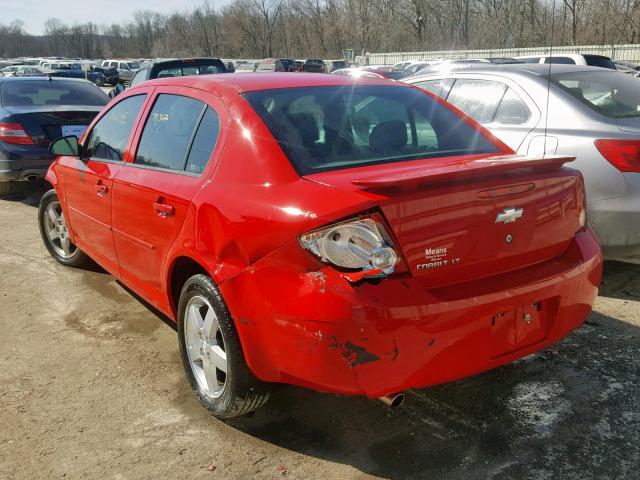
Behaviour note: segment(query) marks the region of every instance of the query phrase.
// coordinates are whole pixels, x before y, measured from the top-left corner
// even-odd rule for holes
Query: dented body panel
[[[166,198],[182,198],[180,219],[164,229],[145,192],[131,195],[131,205],[139,209],[134,226],[153,230],[164,246],[153,245],[153,236],[134,239],[145,255],[157,255],[153,262],[138,262],[137,269],[149,269],[136,276],[128,265],[102,263],[114,276],[174,320],[180,289],[172,285],[176,265],[186,258],[200,266],[217,283],[235,322],[249,369],[261,380],[294,384],[319,390],[376,397],[407,389],[450,381],[504,364],[555,342],[586,319],[596,295],[603,259],[592,231],[580,224],[580,209],[584,204],[584,189],[580,173],[562,166],[571,158],[521,159],[495,139],[495,154],[421,159],[300,176],[265,124],[240,94],[252,90],[351,84],[352,79],[318,75],[231,75],[158,79],[128,90],[104,110],[135,94],[148,95],[113,181],[117,190],[120,172],[132,169],[144,121],[159,92],[178,90],[209,105],[220,114],[220,140],[202,176],[172,182],[167,172],[145,171],[145,184],[166,188]],[[300,246],[299,237],[307,232],[366,214],[377,214],[388,230],[400,258],[393,274],[385,278],[361,278],[322,262]],[[49,176],[67,213],[71,207],[64,187],[71,177],[86,182],[86,167],[78,158],[61,157],[53,164]],[[69,229],[73,242],[98,261],[103,258],[91,238],[80,237],[70,216]],[[107,238],[118,224],[127,228],[127,219],[114,209],[115,218],[106,215],[100,227]],[[495,223],[501,212],[517,207],[525,211],[516,223]],[[397,88],[414,88],[381,80],[362,80],[366,84]],[[492,140],[490,133],[452,108],[481,135]],[[103,197],[85,200],[100,203]]]
[[[262,380],[297,384],[319,390],[379,397],[407,389],[438,384],[478,373],[515,360],[554,343],[580,325],[588,316],[600,282],[602,259],[598,245],[592,232],[588,230],[578,235],[563,255],[535,266],[448,287],[430,288],[424,278],[407,275],[381,281],[369,280],[353,285],[331,268],[314,265],[300,255],[294,241],[258,262],[251,269],[222,284],[222,292],[236,321],[250,368]],[[495,317],[541,302],[545,317],[540,336],[529,343],[525,332],[520,343],[504,348],[496,338]],[[520,318],[513,317],[513,329],[526,322],[524,313]]]

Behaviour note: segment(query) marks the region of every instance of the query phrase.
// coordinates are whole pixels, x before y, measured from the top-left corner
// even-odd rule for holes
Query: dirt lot
[[[252,417],[223,423],[208,415],[195,401],[185,380],[179,358],[176,332],[97,267],[93,271],[68,269],[53,262],[41,244],[36,225],[36,196],[23,200],[0,200],[0,223],[3,234],[0,249],[0,479],[68,478],[89,479],[301,478],[318,479],[370,478],[532,478],[539,479],[640,478],[640,267],[608,263],[602,293],[588,322],[563,342],[546,351],[501,369],[453,384],[409,393],[405,406],[390,413],[382,404],[361,398],[347,398],[283,386],[266,407]]]

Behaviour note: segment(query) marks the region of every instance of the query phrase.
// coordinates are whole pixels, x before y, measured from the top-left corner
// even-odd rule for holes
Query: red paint
[[[579,212],[584,206],[584,189],[580,173],[560,165],[570,159],[526,160],[510,157],[508,148],[496,141],[501,157],[462,156],[355,168],[299,177],[264,124],[239,93],[258,89],[351,84],[353,78],[312,74],[286,75],[277,74],[231,75],[159,79],[131,89],[116,98],[109,107],[136,93],[147,92],[147,98],[125,151],[123,163],[113,164],[62,157],[52,164],[49,176],[60,196],[74,241],[112,274],[173,319],[177,300],[171,297],[170,280],[176,260],[186,256],[201,265],[219,285],[237,327],[249,367],[261,380],[291,383],[327,391],[374,396],[450,381],[507,363],[553,343],[581,324],[589,313],[600,283],[602,258],[594,233],[579,226]],[[137,167],[132,161],[146,116],[159,92],[171,92],[196,98],[216,109],[221,121],[219,142],[204,173],[199,177]],[[365,213],[380,216],[401,256],[398,271],[386,279],[359,279],[322,263],[299,246],[298,235]],[[525,208],[523,217],[514,224],[495,223],[496,214],[513,207]],[[420,267],[440,261],[427,258],[427,250],[446,251],[447,265],[435,268]],[[386,80],[362,79],[361,84],[393,85]],[[461,115],[488,138],[492,137],[478,125]],[[413,88],[393,82],[394,88]]]

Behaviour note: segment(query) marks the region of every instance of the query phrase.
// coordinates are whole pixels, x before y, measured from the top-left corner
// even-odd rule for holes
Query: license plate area
[[[549,310],[547,300],[520,305],[515,307],[509,306],[500,309],[491,319],[491,352],[492,358],[535,344],[544,340],[546,336]]]
[[[83,135],[88,125],[62,125],[61,130],[62,136],[72,136],[74,135],[79,138]]]

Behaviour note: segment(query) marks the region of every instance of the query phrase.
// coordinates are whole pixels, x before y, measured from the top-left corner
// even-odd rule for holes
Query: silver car
[[[564,154],[578,157],[572,165],[583,173],[587,192],[589,222],[599,236],[606,258],[627,261],[640,261],[640,79],[612,70],[595,67],[570,65],[514,64],[515,65],[481,66],[407,78],[403,81],[423,88],[445,99],[489,129],[494,135],[520,154]]]

